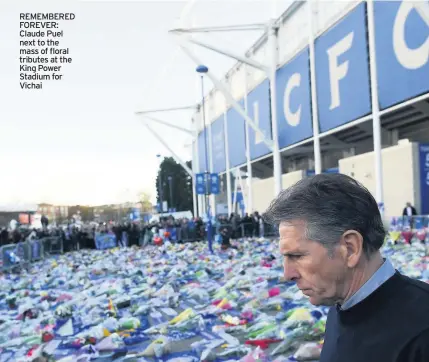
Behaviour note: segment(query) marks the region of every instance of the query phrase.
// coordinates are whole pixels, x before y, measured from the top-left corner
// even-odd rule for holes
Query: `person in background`
[[[241,220],[240,219],[239,215],[232,213],[230,216],[229,223],[231,224],[232,228],[232,233],[231,238],[233,239],[237,239],[240,237],[241,233],[239,229]]]
[[[230,243],[231,237],[233,232],[232,227],[227,218],[228,217],[220,217],[218,218],[219,222],[217,226],[217,234],[219,235],[221,244],[221,249],[223,250],[227,250],[228,248],[232,248],[236,249],[237,248]]]
[[[44,215],[42,215],[41,219],[41,223],[44,230],[45,229],[48,227],[49,222],[48,218]]]
[[[195,220],[196,238],[198,240],[204,240],[205,230],[205,229],[202,218],[201,217],[197,217]]]
[[[96,248],[95,243],[95,237],[96,229],[95,227],[91,227],[93,228],[89,230],[88,235],[88,246],[90,249],[94,249]]]
[[[19,242],[23,241],[23,237],[21,232],[18,230],[14,230],[12,234],[12,239],[14,244],[18,244]]]
[[[37,230],[33,228],[33,229],[28,235],[26,238],[26,241],[29,241],[37,239]]]
[[[300,181],[280,194],[271,204],[263,217],[268,222],[279,226],[280,239],[279,248],[284,260],[284,276],[286,280],[294,281],[303,294],[308,296],[311,304],[331,306],[327,320],[323,349],[320,358],[320,362],[429,362],[429,284],[406,277],[397,271],[388,259],[384,259],[380,252],[386,234],[376,200],[369,191],[351,177],[340,174],[320,174]]]
[[[246,213],[242,220],[242,226],[243,236],[246,237],[251,237],[253,234],[253,230],[254,228],[252,218],[248,215],[250,214]]]
[[[412,217],[417,215],[417,211],[416,211],[415,207],[412,206],[410,202],[407,202],[402,214],[404,216]]]
[[[134,222],[129,229],[129,234],[130,246],[135,245],[136,247],[139,243],[139,237],[140,233],[138,227]]]
[[[406,206],[403,210],[403,216],[408,218],[410,228],[413,228],[414,226],[414,216],[418,215],[416,209],[412,206],[410,202],[408,202],[407,201]]]
[[[89,245],[87,230],[83,228],[82,228],[78,230],[78,242],[80,249],[88,248],[88,243]]]
[[[74,226],[72,227],[71,236],[71,249],[72,251],[76,251],[80,249],[79,240],[79,234],[78,236],[79,230]]]
[[[6,245],[9,244],[9,233],[6,228],[3,228],[0,233],[0,246]]]
[[[258,211],[255,211],[252,218],[254,230],[254,237],[260,238],[260,226],[261,216],[260,216]]]
[[[117,225],[113,227],[112,230],[115,235],[116,239],[116,243],[118,247],[119,246],[121,241],[121,233],[122,235],[121,226],[119,225]]]
[[[63,244],[63,249],[66,250],[66,233],[64,229],[62,228],[60,228],[59,231],[59,237],[60,237]]]

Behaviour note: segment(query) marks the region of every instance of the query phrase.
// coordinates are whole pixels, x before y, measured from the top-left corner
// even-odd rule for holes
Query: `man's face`
[[[343,296],[345,288],[345,282],[348,271],[345,258],[336,248],[331,252],[318,242],[306,240],[304,232],[305,224],[297,222],[295,223],[280,224],[279,230],[280,234],[280,241],[279,246],[281,254],[284,256],[284,275],[287,280],[295,281],[298,287],[310,300],[313,305],[333,305]]]

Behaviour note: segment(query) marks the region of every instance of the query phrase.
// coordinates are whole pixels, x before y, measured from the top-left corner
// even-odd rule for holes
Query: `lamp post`
[[[172,186],[173,180],[172,176],[168,176],[169,185],[170,201],[169,199],[170,203],[170,208],[173,208],[173,191]]]
[[[205,191],[206,189],[205,196],[206,211],[207,221],[207,236],[209,249],[211,253],[213,253],[212,244],[212,230],[210,210],[210,205],[209,201],[210,189],[209,190],[210,182],[210,173],[208,169],[208,147],[206,126],[205,113],[204,90],[204,74],[208,73],[208,68],[204,65],[199,65],[196,69],[197,73],[201,74],[201,87],[202,107],[201,112],[202,110],[202,114],[204,129],[204,136],[205,158]]]
[[[162,190],[165,190],[167,185],[168,184],[164,181],[162,184]],[[162,200],[167,203],[167,207],[165,211],[166,212],[168,212],[168,202],[167,202],[168,198],[166,195],[165,199],[166,200]],[[163,199],[164,199],[164,193],[163,195]],[[164,209],[162,210],[164,211]]]
[[[162,180],[161,163],[162,163],[161,159],[162,155],[158,154],[156,156],[159,160],[159,177],[158,182],[160,201],[160,213],[162,216],[163,210],[163,193],[162,186],[163,188]]]

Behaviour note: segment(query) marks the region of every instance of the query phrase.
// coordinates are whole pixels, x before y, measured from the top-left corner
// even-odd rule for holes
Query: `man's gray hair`
[[[367,256],[380,249],[383,244],[386,233],[377,203],[369,191],[353,178],[342,174],[321,174],[312,177],[304,178],[291,187],[283,191],[273,200],[263,216],[264,221],[270,224],[277,225],[281,223],[296,220],[304,221],[306,225],[305,236],[308,240],[319,242],[330,250],[338,243],[343,233],[348,230],[356,230],[362,235],[364,252]]]

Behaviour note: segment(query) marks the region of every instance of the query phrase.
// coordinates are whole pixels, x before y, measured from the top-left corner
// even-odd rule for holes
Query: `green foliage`
[[[161,195],[162,197],[162,201],[167,201],[168,205],[168,208],[176,208],[177,211],[184,211],[193,210],[192,199],[192,179],[181,166],[171,157],[166,157],[162,162],[159,169],[156,181],[157,199],[158,205],[161,201]],[[193,166],[189,160],[186,165],[190,168]],[[169,181],[169,177],[171,177],[171,181]],[[170,189],[170,184],[171,186],[171,192]]]

